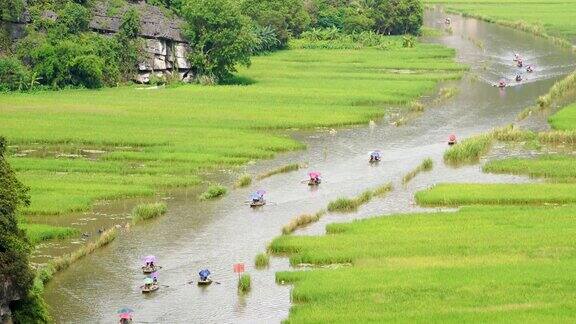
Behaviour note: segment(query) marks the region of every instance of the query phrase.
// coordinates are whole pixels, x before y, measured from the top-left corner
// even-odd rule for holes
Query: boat
[[[381,154],[380,151],[374,151],[370,153],[369,163],[376,163],[380,162],[381,158]]]
[[[318,180],[312,179],[311,178],[308,182],[308,185],[311,186],[319,185],[321,183],[321,179],[316,179]]]
[[[153,292],[159,289],[159,285],[156,283],[152,283],[154,284],[149,284],[141,286],[141,292],[145,294]]]
[[[453,145],[457,143],[457,139],[455,135],[453,133],[451,136],[450,134],[448,141],[448,145]]]
[[[308,174],[309,178],[308,185],[311,186],[315,186],[320,184],[321,182],[320,173],[318,172],[311,172]]]
[[[155,272],[161,268],[155,265],[149,266],[144,265],[146,266],[142,266],[142,270],[144,274],[150,274],[154,272]]]
[[[267,203],[266,202],[264,198],[265,191],[263,190],[258,190],[250,196],[250,206],[252,207],[256,207],[263,206]]]
[[[208,278],[208,279],[203,280],[199,280],[197,284],[200,286],[205,286],[209,285],[213,282],[212,280]]]
[[[255,207],[264,206],[266,203],[265,199],[262,198],[262,199],[255,201],[251,201],[250,205],[251,207]]]

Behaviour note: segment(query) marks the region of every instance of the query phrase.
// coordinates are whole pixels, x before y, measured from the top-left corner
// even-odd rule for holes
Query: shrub
[[[238,188],[249,186],[252,182],[252,177],[250,174],[246,173],[243,173],[237,180],[235,186]]]
[[[257,25],[254,30],[257,40],[254,45],[252,51],[255,54],[261,53],[270,52],[277,49],[282,45],[280,41],[277,37],[275,29],[270,26],[261,27]]]
[[[248,16],[261,27],[269,26],[273,28],[281,47],[285,47],[290,36],[298,36],[307,28],[310,22],[310,18],[304,8],[303,1],[299,0],[244,0],[241,5],[241,9],[244,14]]]
[[[125,12],[122,18],[122,21],[120,27],[119,33],[124,37],[129,39],[133,39],[137,37],[140,31],[140,16],[138,12],[135,8],[131,8]]]
[[[104,65],[103,60],[95,55],[82,55],[74,58],[70,65],[69,70],[73,85],[81,85],[90,88],[100,88],[103,84],[102,80],[103,76],[102,70]]]
[[[55,32],[67,34],[78,34],[82,32],[87,31],[89,26],[91,16],[90,12],[88,8],[77,3],[71,2],[67,2],[63,9],[59,13],[57,23],[60,27]]]
[[[200,201],[201,200],[207,200],[216,198],[225,195],[227,192],[227,188],[221,185],[217,184],[218,185],[212,185],[203,193],[199,196]]]
[[[31,80],[31,75],[29,71],[18,59],[14,58],[0,58],[0,91],[5,91],[24,90],[28,88]]]

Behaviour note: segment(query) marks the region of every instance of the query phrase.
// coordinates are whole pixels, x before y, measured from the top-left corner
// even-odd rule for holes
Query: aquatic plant
[[[388,183],[374,189],[370,189],[363,192],[357,196],[353,198],[340,197],[333,201],[329,202],[327,209],[330,212],[352,212],[357,210],[360,206],[369,202],[373,197],[378,196],[383,196],[388,192],[392,190],[392,183]]]
[[[219,184],[214,184],[216,185],[210,185],[206,191],[199,195],[199,199],[202,200],[208,200],[220,197],[226,194],[228,190],[227,188]]]
[[[296,163],[292,163],[292,164],[285,165],[269,171],[259,175],[257,178],[259,180],[263,179],[279,174],[286,173],[299,170],[300,168],[300,164]]]
[[[409,172],[403,177],[402,182],[404,184],[406,184],[411,180],[419,173],[423,171],[427,171],[432,170],[433,166],[433,162],[431,158],[427,158],[420,162],[422,163]]]
[[[157,217],[166,213],[167,211],[167,204],[164,202],[160,202],[156,203],[152,203],[140,204],[135,207],[132,211],[132,223],[135,224],[145,220],[151,219]]]
[[[251,278],[249,274],[247,273],[245,273],[241,275],[238,282],[238,289],[239,293],[244,294],[250,291],[251,287]]]
[[[297,229],[301,228],[311,223],[318,221],[322,216],[326,214],[326,210],[322,210],[318,212],[313,214],[303,214],[293,218],[290,222],[282,227],[282,234],[287,235],[293,233]]]
[[[466,139],[452,146],[444,154],[444,161],[451,164],[471,163],[478,162],[480,157],[488,152],[493,142],[494,137],[490,134],[481,134]]]
[[[245,173],[241,175],[240,175],[237,180],[235,184],[235,187],[240,188],[249,186],[252,182],[252,177],[250,174],[246,173]]]
[[[260,269],[265,268],[269,266],[269,255],[266,253],[260,253],[256,255],[255,260],[255,265],[257,269]]]
[[[571,180],[576,179],[576,157],[567,155],[549,154],[551,155],[542,155],[535,158],[509,158],[498,160],[490,161],[483,166],[483,172],[527,175],[531,177],[538,177],[551,178],[557,180]]]

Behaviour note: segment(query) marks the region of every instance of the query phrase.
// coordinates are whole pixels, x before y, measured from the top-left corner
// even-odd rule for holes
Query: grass
[[[571,131],[576,131],[576,103],[568,105],[553,115],[549,117],[549,122],[554,130]]]
[[[200,184],[199,175],[205,171],[242,165],[253,160],[271,158],[277,153],[304,148],[303,144],[289,137],[285,130],[344,126],[364,123],[384,115],[387,106],[408,104],[423,94],[434,90],[438,81],[459,78],[466,67],[454,62],[454,50],[437,45],[419,44],[414,48],[401,48],[401,38],[391,37],[390,42],[397,44],[385,50],[371,48],[330,50],[312,49],[293,49],[254,58],[250,69],[240,69],[239,77],[252,80],[252,84],[209,87],[190,85],[145,91],[132,87],[109,88],[96,91],[86,90],[43,91],[34,93],[9,93],[0,95],[0,133],[8,138],[12,153],[37,150],[24,156],[11,156],[9,160],[23,182],[31,187],[32,204],[22,213],[51,215],[88,210],[97,200],[150,195],[165,188]],[[103,150],[97,156],[87,156],[83,150]]]
[[[291,295],[293,305],[286,323],[438,322],[519,322],[523,321],[546,322],[570,322],[575,320],[576,308],[576,288],[573,283],[573,268],[576,264],[574,253],[576,246],[572,230],[576,222],[576,206],[563,207],[511,208],[497,207],[465,208],[455,213],[413,214],[380,217],[343,224],[328,225],[326,236],[281,236],[273,241],[271,248],[276,253],[289,255],[291,264],[311,263],[316,265],[350,263],[350,267],[304,271],[278,272],[276,281],[295,284]]]
[[[480,157],[488,152],[493,142],[493,136],[490,134],[481,134],[466,139],[450,147],[444,154],[444,161],[451,164],[473,163],[479,161]]]
[[[199,195],[199,199],[202,200],[209,200],[217,198],[223,196],[227,193],[228,189],[226,187],[219,184],[214,184],[216,185],[210,185],[206,191]]]
[[[28,238],[32,244],[37,244],[43,241],[54,239],[64,239],[78,234],[78,230],[73,228],[67,227],[59,227],[42,224],[20,223],[19,227],[25,231]]]
[[[501,173],[527,175],[537,178],[541,177],[555,179],[576,179],[576,157],[572,156],[553,154],[548,155],[543,155],[533,159],[517,158],[510,158],[499,160],[491,161],[483,166],[483,171],[493,173]]]
[[[252,175],[251,175],[247,173],[243,173],[245,174],[240,175],[236,181],[235,186],[237,188],[241,188],[249,186],[252,182]]]
[[[576,1],[572,0],[553,0],[549,1],[533,0],[506,0],[502,1],[492,0],[425,0],[428,4],[439,3],[444,4],[446,11],[460,13],[490,22],[496,23],[521,30],[536,35],[548,38],[563,46],[570,46],[576,38],[576,22],[573,18],[576,14]]]
[[[433,166],[433,162],[431,158],[426,158],[423,162],[414,169],[408,173],[403,177],[402,182],[404,184],[406,184],[411,180],[419,173],[424,171],[428,171],[432,170]]]
[[[141,204],[137,205],[132,211],[132,223],[135,224],[139,223],[139,222],[155,218],[164,214],[167,212],[167,204],[164,202],[158,202],[160,203],[155,203]]]
[[[456,206],[476,204],[512,205],[535,204],[542,204],[546,203],[559,204],[576,203],[576,184],[570,183],[542,183],[520,184],[494,184],[451,183],[447,184],[439,184],[427,190],[416,193],[415,198],[418,203],[427,206]]]
[[[255,258],[255,265],[257,269],[261,269],[266,268],[269,266],[269,255],[266,253],[259,253]]]
[[[239,293],[244,294],[249,292],[251,288],[251,278],[249,274],[245,273],[240,276],[238,284],[238,289]]]
[[[342,197],[330,202],[329,203],[327,209],[330,212],[339,212],[343,213],[352,212],[356,211],[360,206],[369,202],[373,197],[377,196],[381,196],[392,190],[392,185],[393,184],[389,183],[372,190],[367,190],[363,192],[357,196],[353,198],[348,198]]]
[[[316,222],[324,215],[326,214],[326,210],[322,210],[313,214],[303,214],[298,216],[294,218],[287,224],[282,227],[282,234],[287,235],[292,233],[296,230],[305,226],[311,223]]]
[[[296,163],[292,163],[292,164],[285,165],[269,171],[262,174],[257,177],[259,180],[267,178],[278,174],[287,173],[299,170],[300,168],[300,164]]]

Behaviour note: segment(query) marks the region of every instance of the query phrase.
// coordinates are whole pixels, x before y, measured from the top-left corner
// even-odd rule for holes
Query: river
[[[115,242],[78,262],[69,269],[58,275],[47,285],[45,296],[56,321],[60,323],[115,323],[117,308],[128,307],[135,309],[135,323],[277,323],[288,316],[290,305],[290,287],[275,284],[274,272],[290,268],[286,258],[272,258],[269,270],[255,270],[253,260],[295,215],[315,212],[325,207],[329,201],[341,196],[351,196],[391,181],[395,188],[387,197],[375,199],[352,214],[330,214],[294,235],[311,235],[322,234],[327,223],[401,212],[424,210],[413,203],[413,193],[440,182],[531,182],[527,177],[483,174],[478,164],[456,168],[444,165],[442,158],[448,135],[454,133],[463,138],[514,122],[518,113],[531,104],[557,80],[574,69],[574,56],[567,50],[559,49],[546,40],[511,29],[451,14],[451,33],[440,37],[431,37],[425,41],[444,44],[457,50],[457,59],[472,66],[463,79],[441,85],[459,88],[458,95],[446,101],[435,102],[429,98],[422,98],[428,104],[423,114],[398,127],[391,125],[394,115],[370,124],[331,132],[298,133],[293,135],[307,144],[308,150],[279,155],[276,159],[257,163],[248,167],[248,171],[255,174],[292,162],[306,163],[309,168],[257,181],[248,188],[232,190],[224,199],[200,203],[196,198],[199,188],[174,193],[168,201],[169,211],[165,216],[123,232]],[[150,296],[141,295],[139,288],[144,278],[139,268],[141,256],[153,254],[159,257],[161,289]],[[238,295],[232,265],[243,261],[253,280],[251,292],[244,296]],[[513,65],[512,58],[515,52],[521,53],[527,62],[537,67],[533,74],[523,73],[525,81],[516,85],[512,79],[519,70]],[[401,177],[429,156],[435,163],[433,171],[420,174],[406,186],[401,184]],[[269,204],[259,209],[251,209],[244,203],[250,192],[261,188],[267,190]],[[221,283],[201,288],[186,282],[196,278],[198,270],[206,267],[212,271],[214,279]],[[320,170],[325,180],[317,190],[300,183],[309,170]],[[427,11],[424,25],[444,29],[445,14],[438,11]],[[383,150],[383,161],[376,166],[367,164],[368,152],[374,149]],[[522,123],[533,128],[546,128],[545,118],[536,116]],[[129,203],[123,202],[97,208],[115,214]],[[504,76],[515,86],[500,90],[491,85]]]

